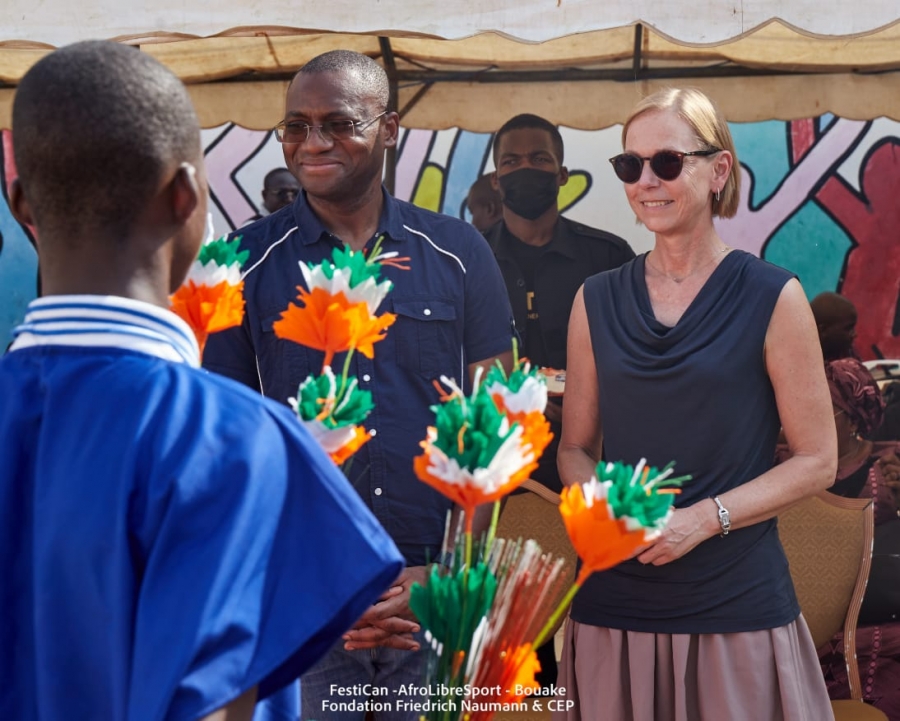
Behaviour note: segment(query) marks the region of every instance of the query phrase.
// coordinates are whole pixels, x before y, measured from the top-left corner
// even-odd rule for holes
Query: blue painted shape
[[[771,237],[764,250],[764,258],[797,274],[807,296],[810,300],[821,292],[836,291],[847,254],[853,246],[852,238],[814,201],[808,201]]]
[[[456,217],[460,217],[460,209],[468,194],[469,189],[482,172],[485,156],[493,135],[460,130],[448,161],[445,176],[445,187],[441,209],[442,213]]]
[[[5,197],[0,193],[0,231],[3,237],[3,246],[0,252],[0,354],[12,339],[12,329],[22,321],[28,303],[36,297],[37,269],[37,255],[25,232],[13,217]]]
[[[753,172],[755,181],[750,202],[752,208],[757,208],[768,199],[787,175],[790,169],[787,144],[788,124],[783,121],[766,121],[751,123],[733,123],[729,125],[735,144],[739,161]]]

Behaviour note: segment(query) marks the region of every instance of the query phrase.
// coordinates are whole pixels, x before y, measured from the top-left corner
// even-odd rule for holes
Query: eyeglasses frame
[[[636,153],[626,152],[621,153],[608,159],[612,166],[615,174],[615,164],[618,159],[624,156],[628,156],[636,158],[641,161],[641,170],[637,178],[632,181],[623,180],[616,172],[616,177],[622,182],[628,184],[638,183],[643,172],[644,163],[649,163],[651,171],[660,180],[664,182],[670,182],[676,180],[682,173],[684,166],[683,161],[685,157],[698,156],[707,157],[723,151],[720,147],[705,150],[689,151],[661,150],[654,153],[651,157],[640,156]],[[681,164],[677,175],[669,179],[663,178],[653,169],[652,162],[654,158],[662,153],[668,153],[678,157]]]
[[[370,119],[357,121],[329,121],[316,125],[306,123],[302,123],[306,129],[306,136],[303,140],[293,141],[287,141],[282,139],[279,130],[285,130],[287,125],[287,121],[282,121],[275,126],[272,130],[277,141],[281,143],[305,143],[309,141],[313,128],[317,131],[322,139],[327,141],[338,142],[352,138],[359,137],[361,133],[390,111],[386,110]],[[353,135],[346,138],[338,138],[323,129],[327,126],[332,125],[336,122],[349,122],[353,127]]]

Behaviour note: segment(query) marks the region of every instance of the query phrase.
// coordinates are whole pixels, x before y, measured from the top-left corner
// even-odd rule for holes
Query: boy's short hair
[[[135,48],[110,41],[84,41],[64,47],[44,57],[27,72],[18,86],[13,107],[13,150],[20,182],[36,222],[43,227],[101,227],[125,235],[158,183],[164,168],[173,162],[193,161],[200,156],[199,124],[189,96],[182,82],[159,62]]]

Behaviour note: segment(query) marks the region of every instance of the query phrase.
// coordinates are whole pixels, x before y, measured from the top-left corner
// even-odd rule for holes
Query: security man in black
[[[537,366],[565,369],[568,321],[575,295],[585,279],[597,273],[618,267],[636,256],[627,242],[616,235],[575,222],[559,215],[557,201],[559,188],[568,181],[568,171],[563,165],[563,142],[557,127],[537,115],[523,114],[512,118],[499,129],[494,137],[493,154],[496,169],[493,179],[503,201],[503,219],[484,232],[503,274],[519,334],[525,347],[519,352]],[[555,437],[544,453],[532,477],[556,492],[562,489],[556,466],[556,453],[561,427],[561,399],[553,397],[546,413]]]

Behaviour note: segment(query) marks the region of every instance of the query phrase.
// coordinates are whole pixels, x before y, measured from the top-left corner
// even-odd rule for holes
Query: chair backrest
[[[536,481],[529,479],[520,486],[527,492],[511,495],[507,499],[499,520],[496,535],[501,538],[516,539],[521,538],[535,540],[543,551],[565,560],[562,588],[568,589],[574,581],[577,555],[570,541],[558,508],[561,501],[559,494],[552,491]],[[564,613],[550,635],[554,634],[565,619]]]
[[[828,641],[842,629],[851,697],[858,700],[862,698],[855,648],[856,625],[870,570],[874,529],[873,507],[870,499],[842,498],[826,491],[797,504],[778,516],[778,531],[790,565],[790,571],[801,609],[817,649]]]

